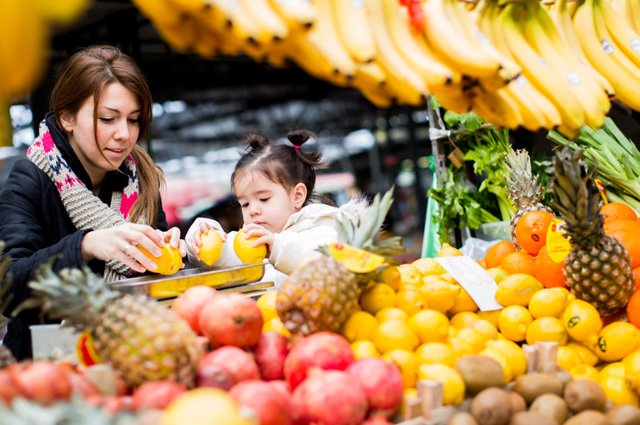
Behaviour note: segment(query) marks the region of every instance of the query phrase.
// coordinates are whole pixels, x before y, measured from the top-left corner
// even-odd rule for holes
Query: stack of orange
[[[631,261],[631,266],[634,270],[636,278],[636,289],[640,289],[640,236],[640,221],[635,211],[626,204],[619,202],[611,202],[602,206],[600,212],[604,219],[604,227],[606,234],[616,238],[626,249]]]

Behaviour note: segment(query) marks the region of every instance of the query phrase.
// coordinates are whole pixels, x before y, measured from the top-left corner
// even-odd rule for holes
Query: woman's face
[[[97,132],[94,133],[94,101],[93,96],[85,100],[75,117],[68,114],[61,114],[61,121],[64,129],[67,133],[71,146],[91,178],[94,185],[100,184],[107,172],[119,168],[137,142],[139,135],[139,127],[140,105],[132,92],[119,83],[113,83],[105,87],[99,100],[97,110]],[[97,134],[97,144],[94,135]]]

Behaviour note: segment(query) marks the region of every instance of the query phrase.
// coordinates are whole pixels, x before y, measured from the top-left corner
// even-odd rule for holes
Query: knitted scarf
[[[125,223],[131,208],[138,196],[138,180],[134,158],[130,155],[126,158],[121,169],[128,176],[128,183],[122,192],[113,192],[110,206],[106,205],[95,195],[87,187],[71,168],[56,146],[45,121],[40,124],[39,135],[27,151],[27,157],[40,169],[45,172],[55,185],[60,195],[63,205],[76,228],[80,230],[87,229],[101,229],[110,228]],[[115,260],[106,260],[104,278],[106,282],[110,282],[128,277],[132,271],[127,265]]]

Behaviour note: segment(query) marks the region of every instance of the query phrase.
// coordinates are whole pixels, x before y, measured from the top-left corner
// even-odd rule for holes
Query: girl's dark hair
[[[316,169],[326,168],[326,163],[322,161],[320,152],[316,151],[303,152],[302,145],[316,136],[308,130],[301,129],[289,131],[287,137],[291,144],[271,144],[265,136],[254,133],[249,134],[246,138],[247,149],[238,162],[231,176],[231,188],[235,190],[234,184],[237,175],[252,172],[257,172],[274,182],[280,184],[289,189],[300,183],[306,184],[307,196],[303,205],[307,205],[315,196],[314,191],[316,179]]]
[[[64,112],[76,116],[85,100],[93,96],[94,108],[94,137],[97,146],[97,111],[100,98],[105,88],[112,83],[119,83],[131,91],[138,101],[140,108],[139,125],[141,138],[145,137],[152,120],[152,98],[150,90],[142,71],[131,58],[114,46],[99,45],[81,49],[69,58],[60,71],[50,98],[50,107],[54,114],[58,126],[62,129],[61,116]],[[164,180],[162,173],[147,153],[139,145],[135,145],[131,153],[136,163],[140,187],[139,196],[132,208],[130,214],[132,221],[136,221],[143,213],[147,224],[156,226],[158,212],[160,187]]]

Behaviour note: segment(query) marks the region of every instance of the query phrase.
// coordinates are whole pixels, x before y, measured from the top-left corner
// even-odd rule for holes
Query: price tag
[[[604,185],[600,179],[594,179],[594,182],[605,204],[609,203],[606,193],[606,189]]]
[[[556,263],[561,263],[568,255],[571,249],[571,245],[569,240],[564,235],[565,232],[564,227],[565,224],[563,220],[556,218],[549,225],[547,233],[546,245],[550,258]]]
[[[101,363],[100,357],[96,351],[93,344],[93,340],[91,336],[88,331],[85,331],[80,334],[76,343],[76,353],[80,363],[86,366],[91,366],[96,364]]]
[[[450,257],[438,257],[434,259],[463,287],[478,306],[481,311],[485,311],[498,310],[504,307],[495,300],[495,294],[498,288],[497,284],[490,274],[484,269],[474,260],[467,256],[454,256]]]

